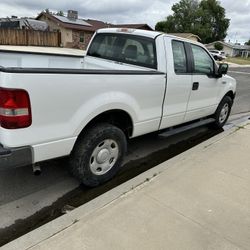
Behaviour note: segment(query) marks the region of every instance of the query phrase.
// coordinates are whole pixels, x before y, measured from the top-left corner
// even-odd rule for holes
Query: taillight
[[[0,88],[0,126],[7,129],[15,129],[28,127],[31,125],[32,121],[30,102],[29,96],[27,92],[25,90],[17,89],[10,89]]]

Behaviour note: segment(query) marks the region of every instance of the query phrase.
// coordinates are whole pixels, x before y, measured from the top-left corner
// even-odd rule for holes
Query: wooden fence
[[[61,33],[59,32],[40,31],[30,30],[6,29],[4,29],[0,28],[0,45],[24,45],[29,46],[27,45],[36,46],[44,46],[55,47],[59,47],[61,43]]]

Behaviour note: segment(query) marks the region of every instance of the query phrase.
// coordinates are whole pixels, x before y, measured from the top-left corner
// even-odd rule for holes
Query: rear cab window
[[[101,33],[96,35],[91,44],[87,54],[89,56],[120,62],[149,68],[157,69],[157,64],[155,43],[154,39],[145,37],[135,36],[137,35],[117,34]]]
[[[185,50],[184,42],[179,41],[175,40],[173,40],[172,43],[173,58],[174,62],[174,70],[176,74],[187,73],[187,58]]]

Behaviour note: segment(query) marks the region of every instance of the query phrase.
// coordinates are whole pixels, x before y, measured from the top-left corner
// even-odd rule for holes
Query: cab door
[[[192,77],[190,64],[187,56],[187,52],[186,43],[182,41],[176,40],[169,40],[169,38],[165,37],[165,56],[167,60],[166,89],[162,112],[162,121],[161,119],[160,129],[162,129],[183,123],[185,116],[188,102],[192,85]]]
[[[204,117],[210,115],[214,113],[218,105],[217,98],[219,91],[222,86],[220,83],[222,78],[216,78],[214,73],[215,71],[215,63],[210,54],[202,47],[198,45],[194,44],[189,44],[189,50],[192,63],[192,85],[186,113],[185,118],[185,122]]]

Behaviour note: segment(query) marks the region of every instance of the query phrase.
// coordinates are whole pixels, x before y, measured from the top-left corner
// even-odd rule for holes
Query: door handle
[[[198,90],[199,86],[199,82],[193,82],[192,90]]]

